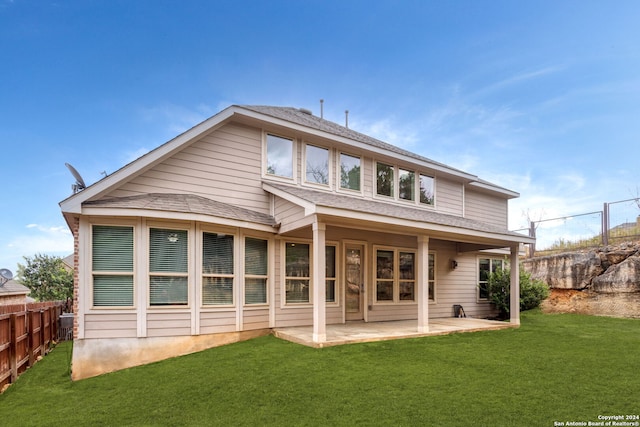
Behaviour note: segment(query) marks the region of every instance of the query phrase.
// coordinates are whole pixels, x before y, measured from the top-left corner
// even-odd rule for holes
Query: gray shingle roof
[[[379,148],[438,166],[459,173],[474,176],[444,164],[403,149],[340,125],[305,112],[297,108],[289,107],[262,106],[246,105],[240,105],[236,107],[256,112],[273,117],[342,137],[357,141],[374,147]]]
[[[305,201],[321,206],[380,215],[388,217],[432,224],[455,227],[473,231],[477,231],[497,234],[505,236],[513,236],[522,237],[522,235],[500,227],[474,220],[427,210],[367,199],[353,197],[327,192],[273,183],[269,182],[268,185]]]
[[[187,194],[178,194],[150,193],[150,194],[104,199],[84,202],[83,206],[136,209],[144,209],[185,213],[194,213],[250,222],[272,226],[276,226],[276,222],[274,218],[268,215],[232,205],[216,201],[195,195]]]
[[[9,280],[0,287],[0,295],[26,295],[30,293],[30,289],[27,287],[19,283],[14,280]]]

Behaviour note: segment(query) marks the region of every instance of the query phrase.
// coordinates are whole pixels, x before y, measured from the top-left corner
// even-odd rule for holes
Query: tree
[[[489,299],[495,305],[499,312],[499,317],[505,319],[509,317],[510,307],[510,268],[499,269],[489,275],[488,281]],[[519,305],[522,312],[539,306],[543,300],[547,298],[551,293],[547,284],[539,280],[532,279],[530,274],[520,267],[519,275],[520,279],[519,283],[520,293]]]
[[[42,254],[37,254],[32,257],[24,257],[26,265],[18,264],[18,282],[27,287],[31,290],[30,296],[39,301],[44,301],[65,300],[73,297],[73,273],[66,268],[61,258]]]

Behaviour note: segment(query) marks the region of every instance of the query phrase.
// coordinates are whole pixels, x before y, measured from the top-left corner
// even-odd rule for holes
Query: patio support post
[[[418,258],[417,263],[417,280],[418,318],[418,333],[425,333],[429,331],[428,319],[429,299],[428,275],[429,261],[429,236],[418,236],[418,250],[417,254]]]
[[[519,266],[519,245],[515,245],[511,247],[511,255],[510,262],[511,266],[510,271],[510,323],[518,325],[520,324],[520,305]]]
[[[326,341],[326,263],[325,240],[326,225],[317,221],[313,223],[313,260],[312,265],[313,271],[312,275],[313,285],[313,342],[320,343]]]

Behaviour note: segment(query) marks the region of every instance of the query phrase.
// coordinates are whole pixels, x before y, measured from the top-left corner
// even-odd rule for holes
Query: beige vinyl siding
[[[109,313],[91,313],[84,316],[85,326],[85,339],[98,338],[132,338],[137,336],[137,330],[136,313],[130,313],[119,314]]]
[[[435,205],[438,212],[460,216],[464,216],[463,203],[464,196],[463,187],[461,183],[449,181],[442,178],[436,178],[435,183]]]
[[[170,312],[166,311],[160,312],[147,312],[147,337],[172,336],[182,336],[191,335],[191,313],[174,311]]]
[[[108,195],[108,197],[119,197],[151,193],[189,193],[240,206],[259,212],[268,214],[270,208],[268,195],[261,188],[261,167],[262,133],[259,129],[233,124],[228,124],[208,135],[161,163],[125,184],[118,190]]]
[[[223,311],[200,312],[200,334],[222,333],[227,332],[232,332],[236,331],[236,310],[227,310]]]
[[[292,203],[286,200],[276,197],[275,206],[275,217],[277,222],[286,223],[291,223],[299,220],[305,218],[305,213],[304,209],[299,206]]]
[[[253,330],[260,329],[269,328],[269,311],[268,307],[263,309],[250,309],[252,310],[245,309],[243,312],[243,330]]]
[[[467,189],[465,196],[465,216],[470,219],[481,221],[507,229],[508,225],[508,200],[506,199]]]

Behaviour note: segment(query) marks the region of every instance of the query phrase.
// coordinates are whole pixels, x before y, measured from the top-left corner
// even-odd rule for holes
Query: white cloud
[[[16,267],[17,263],[24,263],[23,257],[29,257],[39,253],[58,256],[65,256],[73,252],[73,238],[69,229],[65,226],[51,226],[31,223],[25,226],[24,230],[12,235],[6,237],[6,243],[0,246],[0,268],[8,268],[13,271]]]

